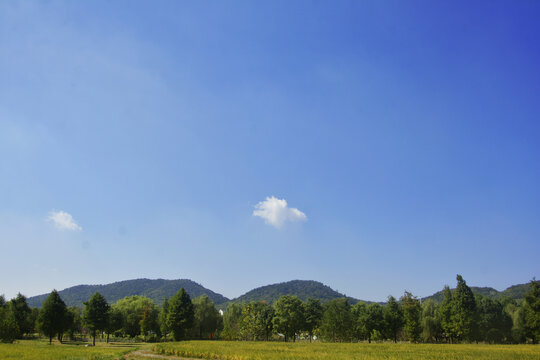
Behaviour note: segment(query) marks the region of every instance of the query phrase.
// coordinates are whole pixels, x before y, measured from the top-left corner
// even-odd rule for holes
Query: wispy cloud
[[[55,227],[60,230],[81,231],[82,227],[77,224],[73,218],[72,215],[64,211],[51,211],[48,216],[48,220],[54,223]]]
[[[293,222],[306,221],[307,217],[304,213],[296,208],[289,208],[285,199],[279,199],[273,196],[265,198],[267,199],[255,205],[255,209],[253,212],[253,216],[257,216],[263,218],[267,224],[269,224],[277,228],[281,228],[287,221]]]

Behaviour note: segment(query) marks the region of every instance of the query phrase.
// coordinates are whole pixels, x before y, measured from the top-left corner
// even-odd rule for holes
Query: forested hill
[[[503,291],[499,291],[493,288],[489,287],[470,287],[474,294],[479,294],[485,297],[488,297],[492,299],[501,299],[505,297],[509,297],[516,300],[522,299],[524,295],[529,288],[530,284],[526,283],[527,284],[522,284],[514,285],[509,287]],[[440,291],[432,295],[424,298],[422,300],[432,299],[438,303],[442,302],[443,298],[443,293],[444,292]]]
[[[317,281],[303,280],[294,280],[291,281],[264,286],[254,289],[239,297],[232,300],[230,302],[241,303],[246,303],[252,301],[265,301],[272,305],[281,295],[295,295],[302,300],[305,301],[309,298],[320,299],[323,303],[338,298],[346,297],[346,296]],[[352,304],[360,300],[348,297]]]
[[[127,296],[136,295],[146,296],[151,299],[157,304],[161,304],[166,297],[170,299],[182,286],[193,299],[205,294],[215,303],[218,304],[226,302],[230,300],[220,294],[214,292],[191,280],[185,279],[172,280],[158,279],[153,280],[149,279],[136,279],[123,281],[102,285],[80,285],[72,287],[59,291],[60,296],[68,306],[82,306],[83,302],[87,301],[96,291],[100,292],[107,300],[111,304]],[[39,307],[49,294],[44,294],[28,298],[28,304],[33,307]]]

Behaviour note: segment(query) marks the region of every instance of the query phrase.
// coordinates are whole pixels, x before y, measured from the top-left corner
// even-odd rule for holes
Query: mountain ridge
[[[153,300],[159,306],[165,298],[170,298],[183,286],[192,299],[206,294],[217,306],[224,308],[231,303],[244,303],[252,301],[265,301],[272,304],[282,295],[295,295],[304,301],[308,298],[315,298],[324,303],[336,298],[347,297],[353,304],[359,302],[371,303],[371,301],[361,300],[347,296],[318,281],[310,280],[294,280],[266,285],[255,288],[235,298],[230,299],[205,287],[198,283],[189,279],[177,279],[173,280],[138,278],[140,279],[125,280],[107,284],[91,285],[77,285],[59,291],[60,296],[68,306],[80,306],[92,296],[94,292],[99,291],[111,304],[127,296],[138,295],[145,296]],[[529,283],[508,286],[503,292],[490,287],[471,287],[473,293],[489,297],[493,299],[501,299],[507,296],[516,300],[523,298],[523,294],[528,290]],[[39,307],[49,294],[43,294],[27,298],[28,304],[33,307]],[[442,301],[442,290],[429,296],[421,297],[422,302],[431,298],[436,302]]]
[[[91,297],[93,293],[97,291],[101,293],[107,300],[111,304],[127,296],[138,295],[147,297],[151,299],[157,304],[161,304],[165,298],[170,298],[182,287],[186,290],[190,297],[195,298],[205,294],[215,303],[223,303],[230,300],[224,296],[204,287],[198,283],[189,279],[174,279],[176,280],[139,278],[140,279],[125,280],[107,284],[91,285],[77,285],[58,291],[61,297],[68,306],[80,306]],[[32,296],[27,299],[29,306],[39,307],[49,294],[41,294],[43,295]]]

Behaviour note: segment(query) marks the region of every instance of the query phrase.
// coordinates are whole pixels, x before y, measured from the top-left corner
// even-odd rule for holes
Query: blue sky
[[[540,66],[540,4],[536,1],[454,1],[445,3],[428,1],[237,1],[227,2],[57,1],[27,2],[1,1],[0,6],[0,268],[0,292],[11,298],[19,291],[30,296],[83,283],[95,284],[135,278],[189,278],[231,298],[260,285],[296,279],[316,279],[350,296],[368,300],[383,300],[389,295],[400,296],[405,289],[423,297],[455,283],[455,275],[460,272],[470,285],[504,288],[540,276]]]

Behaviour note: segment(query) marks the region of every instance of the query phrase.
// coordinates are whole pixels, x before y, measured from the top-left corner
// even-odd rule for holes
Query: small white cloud
[[[281,228],[286,221],[297,222],[307,220],[307,216],[301,211],[296,208],[289,208],[285,199],[279,199],[273,196],[271,197],[267,197],[265,201],[262,201],[255,205],[255,209],[253,212],[253,216],[257,216],[263,218],[267,224],[269,224],[277,228]]]
[[[81,231],[82,229],[74,220],[71,214],[63,211],[51,211],[49,214],[48,220],[53,222],[56,228],[60,230]]]

